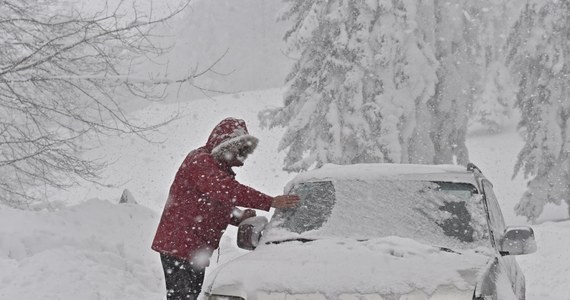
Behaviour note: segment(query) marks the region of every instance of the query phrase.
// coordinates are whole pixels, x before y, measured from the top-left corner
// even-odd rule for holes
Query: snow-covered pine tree
[[[519,154],[517,163],[514,169],[514,177],[521,171],[526,178],[531,177],[527,190],[515,208],[517,215],[525,216],[530,220],[535,220],[541,214],[546,203],[560,204],[563,199],[570,203],[570,161],[569,157],[570,147],[570,100],[568,99],[570,82],[570,41],[567,36],[570,31],[570,3],[566,1],[528,1],[510,35],[508,43],[509,48],[508,61],[518,79],[519,89],[515,106],[520,109],[522,116],[519,126],[525,140],[525,144]]]
[[[476,97],[473,108],[472,123],[478,123],[491,132],[497,132],[501,130],[507,120],[511,119],[516,92],[516,88],[509,70],[505,62],[505,53],[504,48],[509,29],[512,24],[511,12],[517,10],[517,3],[511,1],[481,0],[470,3],[472,8],[469,16],[477,26],[478,34],[483,57],[481,71],[480,91]]]
[[[467,148],[465,142],[466,138],[468,121],[472,115],[473,105],[480,91],[481,70],[483,63],[483,55],[482,46],[479,41],[481,24],[474,16],[478,16],[482,12],[478,2],[464,0],[460,1],[453,1],[433,0],[433,13],[435,17],[435,24],[425,30],[433,30],[434,40],[428,44],[434,45],[434,52],[440,65],[438,72],[438,81],[435,95],[430,102],[432,109],[431,135],[435,150],[435,156],[431,163],[439,164],[446,163],[455,163],[466,165],[469,161]]]
[[[382,1],[349,0],[284,0],[290,5],[283,18],[293,21],[293,27],[284,35],[292,50],[300,52],[300,58],[287,78],[288,88],[284,97],[285,107],[259,113],[262,124],[273,126],[288,126],[280,144],[280,150],[286,150],[285,169],[291,171],[301,170],[331,162],[341,164],[368,162],[416,162],[429,163],[433,162],[434,148],[428,127],[431,117],[428,101],[433,97],[437,80],[436,72],[438,64],[430,48],[425,43],[417,22],[420,1],[386,0]]]

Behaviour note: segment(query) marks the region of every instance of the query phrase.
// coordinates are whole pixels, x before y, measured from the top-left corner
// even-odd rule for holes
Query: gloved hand
[[[243,221],[249,218],[257,216],[256,215],[256,211],[252,209],[247,209],[243,210],[243,211],[235,207],[232,213],[232,218],[230,224],[237,226]]]
[[[256,211],[252,209],[248,209],[244,210],[242,215],[240,219],[240,222],[244,221],[244,220],[249,218],[257,216],[256,215]]]

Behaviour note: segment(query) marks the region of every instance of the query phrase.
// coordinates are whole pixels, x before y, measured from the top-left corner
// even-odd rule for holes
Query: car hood
[[[421,244],[413,240],[393,237],[362,241],[336,239],[326,239],[310,241],[291,241],[274,244],[261,245],[256,250],[218,267],[208,278],[205,291],[211,294],[235,295],[251,299],[257,298],[261,295],[274,295],[283,294],[310,295],[310,299],[318,299],[317,294],[327,298],[337,298],[342,295],[382,295],[391,299],[397,299],[404,295],[425,295],[420,297],[405,299],[427,299],[427,296],[437,294],[450,294],[452,299],[462,299],[461,295],[465,294],[466,299],[471,299],[475,284],[481,272],[494,256],[489,249],[484,248],[461,253],[437,247]]]

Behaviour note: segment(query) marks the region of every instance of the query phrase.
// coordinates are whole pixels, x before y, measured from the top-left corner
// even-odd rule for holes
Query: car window
[[[266,235],[270,237],[272,230],[284,229],[310,239],[308,235],[315,236],[349,237],[359,239],[393,236],[411,238],[444,247],[464,249],[480,246],[490,246],[487,218],[481,196],[473,185],[466,183],[390,180],[342,180],[330,182],[309,182],[294,186],[293,191],[301,196],[301,203],[297,208],[276,210]]]
[[[470,213],[467,208],[467,202],[473,197],[476,192],[475,187],[469,184],[463,183],[435,182],[437,185],[436,189],[439,191],[465,201],[445,201],[437,208],[441,211],[448,212],[449,216],[438,222],[444,233],[448,236],[454,237],[461,241],[470,243],[474,241],[473,235],[474,231],[473,227],[471,225],[472,218]]]
[[[500,236],[502,235],[505,229],[505,224],[503,216],[497,199],[494,193],[492,184],[485,180],[483,183],[483,187],[488,207],[490,220],[490,225],[492,229],[492,235],[495,241],[495,244],[498,245]]]
[[[472,185],[467,183],[447,182],[433,182],[437,184],[437,189],[446,193],[451,194],[457,197],[465,200],[469,200],[474,195],[478,193],[476,188]]]
[[[301,201],[295,209],[284,209],[276,210],[274,218],[282,220],[282,226],[293,232],[300,233],[320,228],[325,221],[329,218],[335,203],[335,190],[332,182],[328,181],[324,182],[302,183],[297,185],[292,189],[291,193],[300,196]]]

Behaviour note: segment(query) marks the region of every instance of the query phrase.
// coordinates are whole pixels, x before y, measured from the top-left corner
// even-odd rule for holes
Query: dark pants
[[[201,291],[204,278],[205,268],[201,268],[191,265],[188,261],[179,259],[168,255],[161,254],[161,259],[164,271],[167,291],[167,300],[196,300]]]

